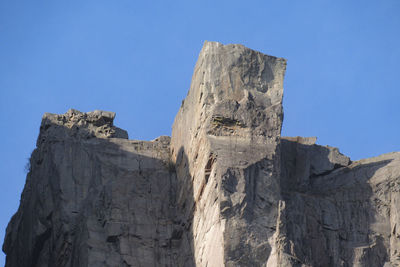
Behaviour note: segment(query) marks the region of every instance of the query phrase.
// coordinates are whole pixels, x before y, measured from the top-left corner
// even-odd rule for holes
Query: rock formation
[[[400,153],[391,153],[375,158],[353,162],[334,147],[315,145],[316,138],[281,137],[283,83],[286,61],[251,50],[241,45],[226,45],[206,41],[196,64],[190,89],[175,119],[171,137],[162,136],[152,141],[128,140],[127,132],[112,125],[115,113],[100,111],[82,113],[73,109],[62,115],[44,114],[36,147],[30,159],[30,168],[18,211],[11,220],[7,229],[3,249],[7,256],[6,267],[44,266],[209,266],[316,266],[400,266]]]

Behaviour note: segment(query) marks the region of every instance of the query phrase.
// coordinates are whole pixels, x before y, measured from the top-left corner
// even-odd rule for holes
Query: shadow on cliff
[[[170,154],[168,159],[162,160],[131,152],[125,151],[132,158],[140,157],[142,162],[148,162],[149,167],[163,166],[165,173],[165,177],[157,177],[151,181],[150,187],[144,188],[139,188],[133,189],[137,195],[148,195],[148,199],[149,203],[146,205],[149,213],[161,210],[167,216],[158,218],[155,223],[148,222],[148,227],[144,227],[144,231],[150,228],[153,228],[152,238],[154,242],[150,245],[153,249],[154,265],[148,265],[145,261],[141,264],[134,263],[126,266],[132,267],[135,266],[141,266],[145,267],[149,266],[190,267],[195,266],[193,233],[192,224],[194,209],[193,188],[192,179],[186,167],[183,172],[178,173],[176,164],[173,163]],[[146,174],[146,170],[142,166],[137,173],[131,174],[131,178],[149,181],[150,174]],[[182,155],[181,164],[188,167],[188,159],[182,148]],[[114,149],[120,149],[120,147],[106,139],[101,139]],[[163,227],[168,236],[166,240],[162,240],[160,233],[164,231],[161,230]],[[119,254],[123,254],[121,247],[122,243],[118,244],[112,246],[117,249]],[[118,238],[111,237],[107,237],[107,242],[119,242]],[[139,248],[143,244],[143,240],[139,240],[139,242],[130,246]],[[141,232],[139,224],[133,226],[139,235]],[[159,178],[169,179],[169,183],[163,183]],[[167,222],[167,225],[162,226],[162,221]],[[146,141],[134,141],[139,144]],[[153,189],[159,187],[159,192]],[[154,201],[159,198],[160,202]],[[114,179],[111,183],[116,183]],[[138,219],[138,221],[143,221],[143,219]],[[129,223],[135,224],[133,221]],[[125,174],[121,173],[122,177]]]
[[[47,121],[46,129],[41,129],[36,148],[30,159],[31,168],[21,198],[20,207],[9,223],[4,243],[3,250],[7,254],[6,267],[65,266],[86,266],[88,262],[88,254],[91,248],[83,246],[89,238],[88,222],[101,233],[96,236],[97,247],[109,248],[99,252],[106,262],[120,256],[120,266],[179,266],[186,267],[195,266],[192,229],[193,207],[193,188],[190,179],[178,181],[174,166],[171,162],[137,153],[123,149],[119,142],[139,149],[145,141],[97,138],[86,134],[84,139],[79,135],[80,129],[76,127],[70,128]],[[116,233],[111,233],[105,227],[114,220],[119,220],[120,227]],[[121,211],[117,218],[113,218],[111,205],[119,205]],[[138,218],[133,215],[136,209],[145,209],[146,218]],[[136,196],[141,196],[143,201],[135,202]],[[152,254],[153,259],[148,260],[142,253],[148,256]],[[147,246],[152,252],[148,252],[141,246]],[[181,162],[187,162],[186,154]],[[183,178],[191,175],[182,173]],[[130,247],[131,255],[125,250]],[[151,207],[160,203],[161,207]],[[155,220],[145,221],[147,217]],[[61,174],[67,170],[71,172]]]
[[[336,166],[332,169],[320,175],[312,175],[309,159],[306,152],[312,150],[312,145],[300,144],[294,141],[283,140],[281,145],[282,173],[281,194],[286,204],[285,215],[287,246],[283,248],[284,252],[290,256],[292,266],[302,266],[302,264],[318,267],[333,266],[351,266],[356,263],[365,266],[383,266],[389,259],[389,251],[385,246],[384,233],[377,233],[377,235],[371,235],[372,231],[371,226],[376,222],[377,206],[381,204],[369,181],[376,173],[380,169],[389,164],[392,160],[383,160],[359,165],[355,164],[347,166]],[[318,148],[322,149],[320,160],[328,160],[329,150],[323,147]]]
[[[177,191],[176,198],[177,220],[176,224],[180,226],[180,231],[178,237],[180,237],[180,251],[184,252],[178,267],[192,267],[196,266],[195,256],[194,241],[193,220],[195,209],[195,205],[193,185],[193,179],[189,170],[189,161],[183,147],[180,147],[176,159],[175,168],[177,179]]]

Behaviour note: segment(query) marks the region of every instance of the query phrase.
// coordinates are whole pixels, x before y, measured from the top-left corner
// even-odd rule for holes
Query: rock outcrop
[[[31,169],[22,195],[20,208],[9,224],[4,245],[7,256],[6,266],[176,266],[173,260],[173,239],[174,198],[175,175],[169,164],[169,148],[170,138],[165,136],[149,142],[128,140],[126,132],[114,127],[112,123],[115,114],[108,112],[99,112],[81,113],[70,109],[65,115],[44,114],[37,146],[32,155],[30,161]]]
[[[188,182],[193,189],[192,197],[186,195],[178,200],[178,204],[190,201],[185,207],[193,211],[192,229],[195,264],[199,266],[247,265],[254,266],[266,261],[271,249],[277,210],[273,201],[280,199],[279,191],[279,159],[278,146],[283,114],[282,110],[283,78],[286,65],[286,60],[265,55],[246,48],[240,45],[224,45],[217,43],[205,43],[195,68],[190,90],[176,117],[173,127],[171,145],[172,159],[176,166],[178,183],[183,185]]]
[[[334,147],[315,145],[316,138],[281,137],[283,82],[286,64],[285,59],[268,56],[240,45],[225,45],[206,41],[196,64],[190,90],[175,119],[171,137],[162,136],[152,141],[129,140],[127,132],[112,125],[115,113],[102,111],[82,113],[73,109],[62,115],[44,114],[37,143],[30,160],[30,168],[18,211],[11,220],[7,229],[3,250],[7,254],[6,267],[45,266],[259,266],[386,266],[400,266],[400,153],[393,153],[370,159],[353,162]]]
[[[400,192],[400,153],[390,153],[374,158],[351,162],[334,148],[315,145],[308,139],[301,138],[297,140],[282,138],[281,143],[282,155],[281,190],[282,198],[279,202],[274,251],[271,256],[273,266],[365,266],[369,267],[378,266],[400,266],[400,237],[398,227],[400,220],[399,214],[400,208],[399,202]]]

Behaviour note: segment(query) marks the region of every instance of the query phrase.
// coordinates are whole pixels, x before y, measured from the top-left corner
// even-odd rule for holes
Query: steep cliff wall
[[[115,114],[108,112],[99,112],[81,113],[70,109],[65,115],[44,114],[37,146],[31,157],[31,167],[21,199],[20,207],[8,226],[4,247],[7,258],[6,266],[177,266],[177,253],[173,253],[176,246],[174,232],[175,208],[173,191],[176,181],[175,173],[169,164],[169,137],[161,137],[151,142],[127,140],[127,133],[111,125]]]
[[[177,167],[178,182],[182,184],[189,180],[193,189],[193,199],[189,208],[194,210],[193,217],[194,254],[196,264],[200,266],[214,266],[246,264],[256,266],[266,261],[271,247],[273,228],[276,223],[277,203],[279,197],[279,153],[278,146],[283,114],[282,113],[283,77],[286,65],[286,60],[265,55],[238,45],[224,45],[217,43],[206,42],[201,52],[195,68],[190,90],[176,117],[173,127],[171,144],[172,158]],[[186,201],[190,197],[186,196],[179,201]]]
[[[3,248],[7,256],[6,267],[43,266],[254,266],[400,266],[400,153],[391,153],[375,158],[352,162],[335,148],[315,145],[316,138],[281,137],[283,80],[286,64],[284,59],[268,56],[240,45],[226,45],[206,41],[196,64],[190,89],[175,119],[171,137],[162,136],[152,141],[127,140],[129,134],[113,125],[114,113],[101,111],[82,113],[73,109],[62,115],[44,114],[36,147],[32,154],[26,184],[21,197],[20,207],[9,223]]]
[[[336,148],[318,146],[313,144],[315,140],[300,138],[296,140],[292,138],[284,138],[281,143],[282,153],[282,171],[281,182],[282,196],[279,207],[279,215],[275,237],[276,245],[273,257],[280,266],[400,266],[400,237],[398,227],[400,220],[399,216],[400,178],[400,153],[392,153],[369,159],[353,162],[339,153]]]

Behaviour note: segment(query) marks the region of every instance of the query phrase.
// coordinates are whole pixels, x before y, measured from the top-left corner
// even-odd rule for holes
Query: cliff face
[[[287,266],[400,266],[400,153],[392,153],[375,158],[352,162],[335,148],[315,145],[316,138],[281,137],[283,81],[286,63],[284,59],[268,56],[241,46],[206,42],[201,52],[195,68],[190,90],[175,119],[171,137],[162,136],[152,141],[129,141],[126,131],[113,126],[114,113],[101,111],[82,113],[71,109],[64,115],[44,114],[37,145],[30,159],[31,166],[18,210],[9,223],[3,248],[7,256],[6,267],[42,266]]]
[[[313,144],[314,140],[298,138],[295,142],[291,139],[283,138],[281,142],[282,154],[281,190],[283,198],[279,202],[277,223],[275,235],[275,250],[271,256],[281,266],[400,266],[400,238],[398,226],[400,222],[399,212],[400,182],[400,153],[392,153],[352,163],[334,148],[318,146]]]
[[[176,117],[173,127],[171,145],[172,159],[176,164],[178,183],[185,184],[188,180],[193,190],[192,195],[179,198],[179,203],[191,201],[188,208],[193,210],[192,231],[195,263],[200,266],[246,265],[253,266],[265,262],[270,251],[277,210],[274,202],[279,198],[279,156],[278,147],[282,118],[282,87],[285,68],[285,60],[264,55],[239,45],[230,45],[224,46],[218,43],[205,43],[195,68],[190,90]]]
[[[173,245],[174,191],[176,176],[169,165],[169,137],[161,137],[151,142],[127,140],[127,133],[112,126],[113,113],[98,112],[84,113],[71,110],[63,115],[44,114],[37,146],[31,157],[31,170],[28,175],[26,185],[22,194],[20,207],[8,226],[4,247],[7,257],[6,266],[174,266],[173,258]]]

